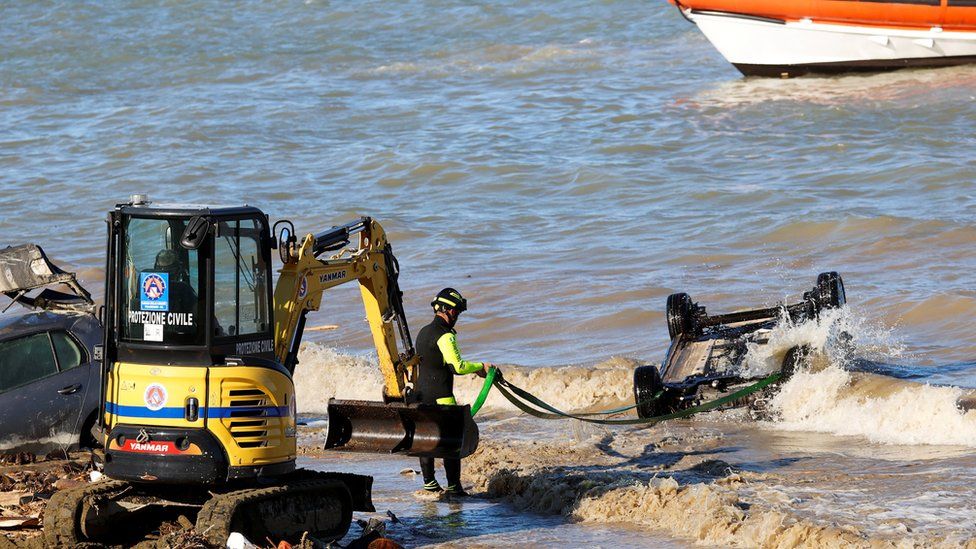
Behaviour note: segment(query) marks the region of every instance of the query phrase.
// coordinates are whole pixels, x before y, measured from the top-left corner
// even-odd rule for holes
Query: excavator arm
[[[287,227],[278,235],[278,245],[283,265],[275,291],[275,357],[290,371],[294,371],[308,312],[319,310],[325,291],[348,282],[358,281],[364,306],[384,381],[382,402],[329,400],[329,423],[325,448],[372,453],[401,453],[413,456],[442,457],[466,457],[478,447],[478,430],[472,419],[469,406],[426,405],[410,402],[408,382],[419,359],[415,352],[404,312],[398,281],[399,267],[385,233],[379,223],[368,217],[316,234],[308,234],[299,242]],[[349,248],[352,238],[358,238],[358,247]],[[398,339],[403,351],[398,351]]]
[[[381,225],[369,217],[317,234],[308,234],[298,243],[291,237],[280,243],[284,251],[281,255],[284,262],[275,290],[275,355],[290,371],[294,370],[308,312],[319,310],[324,292],[342,284],[358,281],[366,314],[379,360],[379,366],[384,379],[384,395],[386,399],[403,401],[411,369],[417,361],[403,309],[402,298],[398,283],[398,264]],[[354,236],[358,236],[358,247],[351,249],[346,247]],[[403,353],[398,352],[397,337],[403,346]],[[337,252],[326,258],[319,258],[329,252]]]

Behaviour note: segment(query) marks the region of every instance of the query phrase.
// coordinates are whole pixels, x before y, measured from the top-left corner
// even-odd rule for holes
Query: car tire
[[[820,310],[838,308],[846,304],[846,294],[842,278],[837,272],[825,272],[819,274],[817,280],[817,303]]]
[[[79,448],[84,448],[93,449],[100,448],[101,444],[96,439],[92,432],[96,422],[98,412],[97,410],[86,418],[82,425],[80,432],[79,443]]]
[[[666,316],[670,338],[673,340],[680,335],[694,333],[696,324],[695,313],[696,307],[689,295],[686,293],[676,293],[668,296],[666,307]]]
[[[661,415],[663,395],[656,399],[652,397],[665,389],[660,373],[657,367],[648,365],[637,367],[634,372],[634,392],[637,416],[643,418],[647,418]]]
[[[805,345],[791,347],[785,355],[781,365],[781,371],[782,375],[780,379],[781,383],[791,378],[797,370],[807,365],[811,351],[809,347]]]

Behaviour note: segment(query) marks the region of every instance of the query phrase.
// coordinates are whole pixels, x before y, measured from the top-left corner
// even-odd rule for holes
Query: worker
[[[163,249],[157,253],[154,266],[154,271],[168,273],[169,277],[168,283],[171,289],[170,294],[170,308],[175,311],[184,312],[195,312],[198,299],[197,293],[190,282],[188,271],[176,251],[169,249]]]
[[[425,404],[457,405],[453,392],[454,375],[476,374],[484,378],[491,364],[463,360],[457,344],[455,328],[459,315],[467,309],[466,299],[454,288],[445,288],[439,292],[431,304],[435,314],[433,321],[421,329],[417,338],[417,351],[420,356],[419,370],[414,385],[416,399]],[[466,496],[460,482],[461,464],[460,458],[444,458],[443,462],[448,484],[446,493],[456,496]],[[434,457],[419,457],[424,481],[424,490],[435,493],[443,492],[435,477]]]

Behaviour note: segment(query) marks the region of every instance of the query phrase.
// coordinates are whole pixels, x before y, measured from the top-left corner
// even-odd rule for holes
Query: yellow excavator
[[[222,545],[235,530],[251,540],[296,540],[306,532],[323,541],[339,539],[347,532],[353,510],[372,511],[370,476],[295,469],[297,406],[293,376],[308,312],[319,310],[325,290],[358,280],[384,381],[382,401],[329,401],[328,449],[439,457],[464,457],[476,449],[479,436],[468,407],[412,404],[410,384],[417,363],[398,284],[399,266],[380,224],[368,217],[297,239],[292,223],[284,219],[272,225],[259,208],[153,204],[140,194],[109,212],[104,306],[100,315],[106,331],[102,346],[102,407],[96,432],[104,444],[103,472],[110,480],[56,493],[45,512],[44,539],[51,547],[84,543],[130,544],[143,537],[147,526],[183,516],[195,521],[196,530],[213,543]],[[272,254],[276,248],[283,265],[272,293]]]

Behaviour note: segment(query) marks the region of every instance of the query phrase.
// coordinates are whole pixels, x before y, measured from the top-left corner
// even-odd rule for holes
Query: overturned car
[[[666,315],[671,343],[661,367],[641,366],[634,371],[634,390],[637,414],[642,418],[662,416],[732,394],[767,377],[770,372],[755,372],[743,367],[750,346],[765,344],[772,329],[779,323],[785,321],[796,323],[817,318],[824,311],[841,307],[847,302],[842,277],[836,271],[818,274],[816,285],[797,303],[711,316],[686,293],[674,293],[667,298]],[[806,349],[797,346],[787,352],[780,367],[783,378],[788,377],[805,356]],[[750,397],[727,403],[731,407],[750,403]]]
[[[94,348],[102,341],[102,327],[95,314],[95,305],[90,295],[78,282],[74,273],[64,271],[51,263],[40,246],[29,244],[0,250],[0,291],[12,300],[3,312],[16,302],[33,312],[0,315],[0,453],[27,452],[44,453],[60,449],[66,450],[95,443],[90,430],[95,421],[100,399],[99,364],[95,359]],[[58,291],[53,287],[61,287],[68,291]]]

